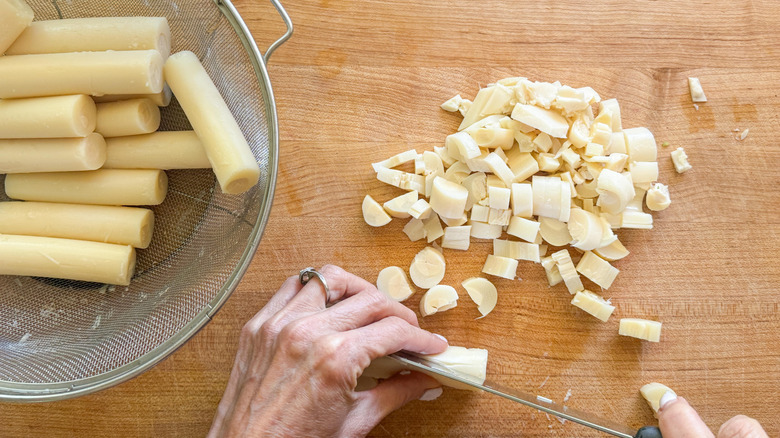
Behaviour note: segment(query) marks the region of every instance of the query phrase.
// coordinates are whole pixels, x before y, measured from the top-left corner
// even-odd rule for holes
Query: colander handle
[[[270,0],[273,5],[279,13],[287,28],[285,34],[278,39],[272,44],[268,48],[262,56],[266,65],[268,64],[270,56],[271,56],[275,49],[279,47],[291,37],[293,33],[293,25],[291,19],[279,0]]]

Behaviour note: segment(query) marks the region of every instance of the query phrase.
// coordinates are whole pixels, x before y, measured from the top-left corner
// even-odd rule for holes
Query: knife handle
[[[659,428],[655,426],[647,426],[640,428],[634,438],[662,438],[661,432]]]

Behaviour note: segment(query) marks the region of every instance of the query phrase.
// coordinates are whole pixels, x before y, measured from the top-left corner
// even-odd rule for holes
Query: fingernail
[[[660,399],[659,403],[659,407],[662,408],[671,402],[677,399],[677,395],[672,391],[666,391]]]
[[[436,388],[435,388],[427,390],[419,399],[419,400],[424,401],[431,401],[436,399],[443,393],[443,389],[440,387]]]
[[[411,371],[407,370],[403,370],[398,373],[398,374],[404,376],[404,375],[408,375],[411,374]]]
[[[442,340],[443,340],[443,341],[448,343],[447,339],[441,335],[437,334],[433,334],[433,335]]]

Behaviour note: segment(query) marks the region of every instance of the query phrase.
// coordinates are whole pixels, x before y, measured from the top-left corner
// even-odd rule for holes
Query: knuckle
[[[286,325],[279,334],[280,341],[280,346],[285,349],[287,353],[294,357],[301,357],[307,352],[309,348],[311,332],[308,327],[305,320],[296,320]]]
[[[386,318],[387,322],[393,329],[401,331],[405,331],[410,326],[405,320],[395,315],[391,315]]]
[[[347,283],[347,272],[338,266],[327,264],[322,267],[319,272],[326,280],[330,289],[330,293],[328,293],[327,300],[330,301],[335,299],[337,301],[341,294],[340,290],[344,287],[340,286]]]
[[[386,310],[391,307],[391,302],[387,296],[380,292],[375,288],[365,290],[360,293],[364,309],[367,310],[377,312]]]
[[[256,324],[251,320],[245,324],[241,327],[239,338],[242,339],[252,339],[258,334],[259,330]]]
[[[397,316],[393,315],[385,318],[386,323],[388,326],[388,331],[390,331],[392,336],[396,336],[400,338],[405,339],[413,335],[412,330],[412,326],[405,320]]]
[[[315,366],[322,378],[327,381],[343,381],[349,374],[348,370],[351,364],[345,364],[343,359],[347,357],[345,353],[346,347],[343,337],[336,335],[329,335],[317,339],[312,346],[312,352],[315,358]]]
[[[273,341],[278,336],[282,329],[282,316],[278,314],[273,316],[267,320],[260,326],[259,330],[260,338],[266,341]],[[250,328],[249,330],[254,330]]]
[[[300,282],[300,279],[298,275],[294,275],[289,277],[283,282],[282,287],[283,288],[288,285],[292,285],[296,284]]]
[[[402,323],[408,325],[413,323],[416,325],[417,318],[415,312],[402,304],[393,300],[375,288],[364,290],[361,294],[365,301],[365,310],[375,317],[392,317],[398,323]]]
[[[315,355],[323,361],[332,362],[332,359],[337,358],[344,348],[344,340],[339,336],[327,335],[329,336],[324,336],[315,341],[313,348]]]
[[[346,271],[338,266],[330,264],[326,264],[321,268],[319,272],[328,279],[331,279],[335,281],[339,280],[346,275]]]
[[[417,316],[414,311],[407,307],[403,305],[398,305],[398,316],[402,319],[408,324],[412,324],[416,327],[419,327]]]
[[[742,415],[737,415],[729,420],[721,426],[718,434],[718,438],[758,438],[764,436],[762,432],[763,430],[758,421],[749,417]]]

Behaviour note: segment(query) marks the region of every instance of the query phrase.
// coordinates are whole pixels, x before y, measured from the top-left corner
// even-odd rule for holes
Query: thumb
[[[742,415],[737,415],[729,420],[721,426],[718,434],[718,438],[768,438],[768,436],[757,420]]]
[[[713,434],[696,412],[684,398],[678,397],[671,391],[667,391],[661,399],[658,414],[660,428],[664,438],[714,438]]]
[[[415,400],[432,400],[438,397],[442,392],[440,383],[434,379],[424,374],[416,372],[411,372],[407,374],[397,374],[390,378],[381,382],[373,389],[356,393],[356,403],[353,410],[349,413],[341,430],[340,436],[365,436],[383,419],[392,412],[400,408],[409,402]]]

